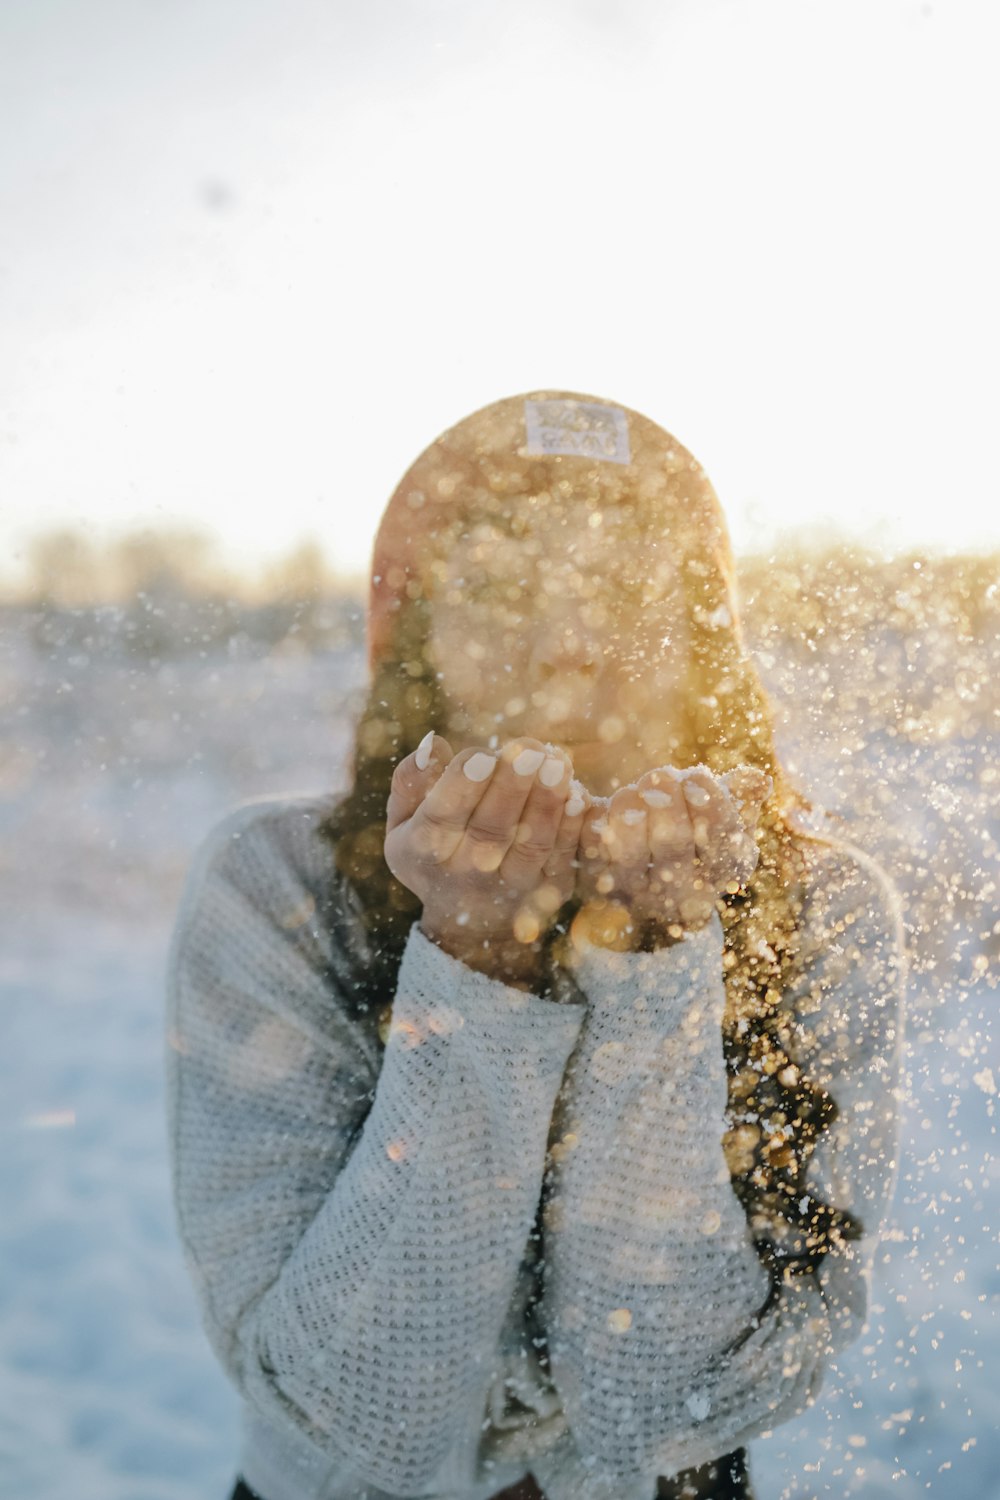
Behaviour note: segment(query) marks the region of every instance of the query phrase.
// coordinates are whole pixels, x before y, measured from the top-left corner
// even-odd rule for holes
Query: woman
[[[211,1345],[245,1400],[240,1494],[280,1500],[426,1495],[481,1500],[500,1492],[551,1497],[750,1496],[745,1446],[813,1401],[828,1359],[861,1332],[873,1251],[894,1183],[895,1101],[905,960],[898,898],[882,870],[853,847],[806,827],[807,803],[787,782],[775,753],[769,707],[739,633],[732,559],[720,507],[703,471],[674,438],[638,413],[584,396],[543,391],[497,403],[457,424],[419,457],[390,500],[375,548],[369,630],[372,684],[356,733],[353,785],[346,797],[280,798],[239,808],[205,841],[188,880],[170,957],[169,1111],[178,1222]]]

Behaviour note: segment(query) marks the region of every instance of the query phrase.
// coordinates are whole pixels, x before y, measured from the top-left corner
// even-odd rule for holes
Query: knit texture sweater
[[[879,866],[851,846],[806,842],[812,875],[803,920],[804,966],[790,999],[803,1025],[801,1065],[834,1096],[840,1112],[808,1164],[808,1190],[861,1218],[865,1234],[772,1292],[723,1158],[727,1084],[721,1038],[723,933],[720,919],[655,953],[581,952],[551,997],[531,994],[472,971],[412,929],[394,993],[377,1009],[361,1002],[355,978],[368,958],[356,900],[317,830],[333,799],[304,795],[245,804],[221,822],[202,844],[189,873],[169,954],[167,1062],[169,1136],[176,1221],[210,1345],[243,1399],[242,1474],[266,1500],[373,1500],[385,1496],[482,1500],[531,1471],[550,1500],[652,1500],[657,1477],[708,1461],[792,1418],[816,1398],[827,1362],[862,1331],[873,1254],[894,1185],[898,1070],[906,964],[899,897]]]

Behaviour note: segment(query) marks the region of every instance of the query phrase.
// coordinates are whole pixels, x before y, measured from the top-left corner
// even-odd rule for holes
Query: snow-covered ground
[[[221,1500],[233,1480],[238,1405],[201,1332],[173,1224],[163,1118],[163,972],[174,907],[191,849],[219,816],[248,796],[338,787],[363,668],[359,651],[308,653],[285,646],[262,658],[225,652],[162,662],[94,659],[78,649],[38,653],[16,632],[1,642],[0,901],[3,1046],[0,1050],[0,1496],[8,1500]],[[924,744],[869,729],[846,753],[835,720],[820,731],[799,682],[789,687],[777,665],[770,685],[782,701],[782,747],[805,789],[851,818],[851,835],[885,859],[924,928],[928,910],[941,913],[936,932],[915,931],[901,1175],[867,1336],[829,1377],[827,1394],[810,1416],[753,1445],[752,1462],[761,1500],[838,1496],[1000,1496],[1000,1347],[995,1094],[1000,1065],[990,1033],[996,996],[981,956],[992,951],[998,821],[995,752],[984,734]]]

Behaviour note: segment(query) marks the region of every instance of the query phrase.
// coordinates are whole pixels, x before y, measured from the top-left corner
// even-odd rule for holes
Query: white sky
[[[579,390],[637,407],[674,432],[707,466],[741,551],[827,518],[874,546],[1000,546],[996,169],[1000,8],[990,0],[272,0],[9,0],[0,16],[0,574],[14,574],[31,529],[76,520],[98,538],[122,526],[200,523],[218,535],[224,556],[252,565],[312,534],[347,568],[364,567],[380,509],[403,470],[438,432],[485,402],[539,386]]]

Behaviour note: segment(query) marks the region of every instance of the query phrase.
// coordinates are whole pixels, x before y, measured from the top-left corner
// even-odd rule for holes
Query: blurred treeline
[[[22,616],[33,644],[41,650],[73,649],[101,656],[123,656],[155,661],[208,653],[221,647],[250,656],[267,653],[279,643],[296,641],[304,650],[348,646],[363,639],[363,581],[338,574],[315,541],[304,541],[254,574],[222,564],[212,538],[194,529],[140,530],[98,544],[80,530],[64,528],[37,535],[28,546],[27,580],[17,589],[8,589],[0,607]]]
[[[997,661],[1000,638],[1000,555],[907,555],[887,559],[853,545],[831,543],[811,549],[790,544],[769,556],[743,556],[738,563],[743,631],[766,671],[808,667],[811,686],[845,713],[890,722],[903,737],[942,739],[985,727],[1000,707]],[[223,566],[211,538],[196,530],[142,530],[99,545],[80,530],[63,529],[35,537],[29,549],[27,582],[3,603],[4,611],[17,613],[36,648],[160,661],[226,649],[233,655],[265,655],[279,645],[323,651],[361,644],[364,634],[365,580],[340,575],[317,541],[304,541],[253,576]]]

